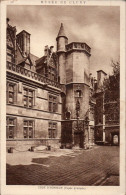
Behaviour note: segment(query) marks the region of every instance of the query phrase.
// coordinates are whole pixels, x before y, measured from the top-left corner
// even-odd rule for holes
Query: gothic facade
[[[57,48],[55,52],[53,50],[53,46],[45,46],[44,51],[44,56],[39,58],[30,52],[30,34],[24,30],[17,34],[16,33],[16,27],[12,27],[7,19],[7,55],[6,78],[7,84],[6,89],[7,105],[6,109],[7,115],[7,148],[12,147],[17,148],[19,147],[28,149],[33,146],[43,145],[55,147],[67,148],[71,148],[74,146],[85,148],[92,146],[95,142],[95,114],[96,104],[98,100],[94,94],[96,94],[97,81],[90,75],[90,64],[91,48],[84,42],[75,42],[69,43],[62,23],[59,32],[56,38]]]

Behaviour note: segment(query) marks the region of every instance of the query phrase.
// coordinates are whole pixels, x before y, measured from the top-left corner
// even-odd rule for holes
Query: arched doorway
[[[118,135],[114,135],[113,138],[113,143],[114,145],[118,145],[119,140]]]
[[[112,133],[112,141],[111,139],[112,145],[119,145],[119,134],[115,133]]]

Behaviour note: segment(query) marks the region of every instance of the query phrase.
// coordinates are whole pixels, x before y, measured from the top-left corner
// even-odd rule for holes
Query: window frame
[[[23,139],[33,139],[34,137],[34,127],[35,121],[31,119],[24,119],[23,122]],[[29,131],[30,128],[32,128],[32,133],[31,132],[32,136],[30,137],[29,138],[29,133],[31,130]],[[24,134],[24,128],[27,129],[26,132],[26,137],[24,137],[25,132]],[[27,122],[27,125],[24,125],[25,122]],[[29,123],[31,123],[32,121],[32,125],[29,125]]]
[[[9,104],[13,105],[17,103],[17,83],[12,82],[8,81],[7,80],[6,93],[6,98],[7,104]],[[11,103],[9,100],[9,94],[12,93],[13,95],[13,100]],[[9,90],[10,85],[11,86],[13,86],[13,91]]]
[[[57,113],[58,111],[58,97],[54,95],[50,94],[48,96],[48,108],[49,112],[53,113]],[[52,100],[51,101],[51,99],[52,99]]]
[[[7,116],[6,119],[6,138],[9,139],[14,139],[16,135],[17,119],[16,117]],[[9,138],[10,132],[10,131],[9,127],[13,127],[13,131],[12,135],[14,136],[10,137]],[[13,124],[11,124],[10,125],[9,120],[13,120]],[[12,130],[11,129],[11,131],[12,131]]]
[[[23,86],[23,106],[26,108],[31,108],[32,109],[35,104],[35,90],[27,87]],[[26,97],[26,105],[24,104],[24,100]],[[32,92],[32,95],[29,95],[29,92]],[[30,101],[28,100],[31,100],[31,107],[30,105]],[[26,95],[25,93],[26,90]]]
[[[55,139],[57,136],[57,123],[55,122],[51,122],[51,120],[48,124],[48,138],[51,139]],[[54,126],[55,124],[55,128]]]
[[[82,96],[82,90],[80,89],[78,89],[74,91],[75,97],[77,98],[81,98]]]

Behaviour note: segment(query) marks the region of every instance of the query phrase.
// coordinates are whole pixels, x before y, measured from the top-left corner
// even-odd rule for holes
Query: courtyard
[[[99,146],[95,145],[92,149],[85,150],[77,148],[71,149],[52,149],[51,151],[43,150],[36,150],[33,152],[28,151],[22,152],[7,153],[6,181],[6,185],[66,185],[97,186],[119,186],[119,146]]]

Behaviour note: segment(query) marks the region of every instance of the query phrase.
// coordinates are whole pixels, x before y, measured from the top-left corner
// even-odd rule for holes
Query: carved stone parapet
[[[25,68],[15,64],[8,62],[7,63],[7,70],[13,71],[14,72],[25,76],[37,81],[42,82],[55,87],[58,88],[60,88],[60,84],[57,82],[49,79],[37,73],[30,70],[26,69]]]

